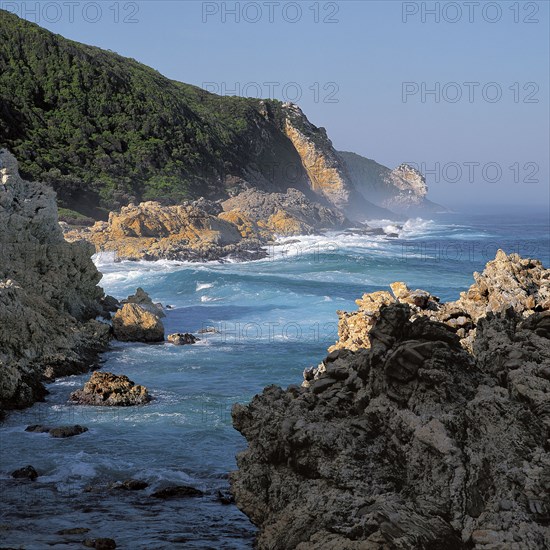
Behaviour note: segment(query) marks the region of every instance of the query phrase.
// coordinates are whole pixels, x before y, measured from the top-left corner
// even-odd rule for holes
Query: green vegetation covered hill
[[[226,196],[227,190],[246,181],[257,187],[272,190],[285,190],[288,185],[288,165],[292,164],[293,186],[309,192],[308,181],[297,153],[282,131],[282,106],[281,102],[217,96],[196,87],[169,80],[151,68],[113,53],[67,40],[4,11],[0,11],[0,145],[7,147],[17,156],[25,177],[48,182],[58,193],[60,205],[95,217],[132,200],[156,199],[171,203],[200,196],[214,198]]]

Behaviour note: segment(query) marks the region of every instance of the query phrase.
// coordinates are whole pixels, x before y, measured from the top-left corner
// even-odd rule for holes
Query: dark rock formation
[[[57,531],[58,536],[59,535],[77,535],[86,533],[90,531],[90,528],[77,527],[75,528],[70,528],[64,529]]]
[[[46,426],[40,425],[29,425],[25,430],[26,432],[41,433],[48,433],[51,437],[58,438],[65,438],[72,437],[76,435],[79,435],[88,431],[88,428],[80,425],[69,426],[53,427]]]
[[[97,371],[93,373],[89,381],[85,384],[83,389],[72,392],[69,399],[83,405],[112,406],[129,406],[145,404],[151,400],[147,390],[144,386],[134,384],[127,376]]]
[[[117,482],[111,485],[110,489],[122,490],[129,491],[133,491],[142,490],[148,487],[150,485],[146,482],[141,480],[133,479],[128,479],[121,482]]]
[[[369,348],[335,349],[302,387],[268,387],[247,406],[235,405],[233,412],[234,425],[247,439],[250,447],[238,457],[239,471],[232,475],[232,488],[238,505],[260,529],[258,549],[355,549],[360,550],[421,549],[503,549],[532,550],[550,547],[550,331],[550,312],[544,308],[549,273],[537,262],[499,255],[476,280],[482,290],[471,313],[484,311],[476,320],[470,353],[454,327],[415,313],[416,304],[396,303],[381,305],[368,335]],[[506,298],[514,287],[515,308],[505,308]],[[481,286],[488,277],[498,278],[500,285]],[[469,290],[460,300],[473,297]],[[406,295],[404,287],[393,289]]]
[[[23,467],[12,472],[11,476],[16,479],[22,479],[35,480],[38,476],[38,474],[34,467],[30,465]]]
[[[167,338],[168,342],[178,346],[184,345],[193,344],[201,340],[189,333],[176,333],[174,334],[170,334]]]
[[[93,548],[97,550],[113,550],[117,547],[116,543],[113,539],[109,538],[98,538],[94,539],[87,539],[83,541],[83,545],[89,548]]]

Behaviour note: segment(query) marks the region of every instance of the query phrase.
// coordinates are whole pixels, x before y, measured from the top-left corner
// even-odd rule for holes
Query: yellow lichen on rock
[[[221,212],[218,216],[219,218],[228,222],[236,226],[243,238],[258,238],[258,236],[264,236],[260,225],[244,212],[236,209],[225,212]]]
[[[312,232],[312,227],[306,223],[289,214],[289,213],[282,210],[279,210],[269,217],[267,224],[268,229],[274,234],[280,236],[291,236],[308,234]]]

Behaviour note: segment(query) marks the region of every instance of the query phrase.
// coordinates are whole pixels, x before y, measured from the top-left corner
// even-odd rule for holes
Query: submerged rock
[[[220,332],[219,330],[214,327],[209,326],[209,327],[202,328],[197,331],[198,334],[219,334]]]
[[[121,341],[132,342],[142,342],[147,343],[160,342],[164,341],[164,326],[158,315],[147,310],[140,305],[132,303],[127,303],[114,315],[112,324],[115,338]]]
[[[133,479],[128,479],[120,482],[113,483],[110,487],[110,489],[133,491],[142,490],[148,487],[150,485],[146,482],[141,480]]]
[[[449,307],[430,296],[419,307],[415,298],[403,303],[411,294],[404,285],[392,285],[393,295],[364,300],[359,312],[371,312],[370,328],[353,349],[335,349],[310,376],[307,387],[290,386],[286,391],[273,385],[246,405],[234,405],[233,424],[247,439],[249,448],[238,456],[238,470],[230,477],[237,504],[260,529],[257,545],[260,550],[337,548],[348,549],[509,549],[536,550],[550,546],[550,449],[547,442],[550,432],[550,312],[547,305],[549,274],[539,262],[499,254],[459,302],[465,317],[475,324],[468,347],[455,327],[430,318]],[[503,306],[512,288],[515,309]]]
[[[226,491],[224,491],[218,490],[216,494],[217,499],[221,504],[226,505],[234,504],[235,500],[232,494]]]
[[[58,536],[59,535],[77,535],[86,533],[90,531],[90,529],[88,528],[77,527],[75,528],[70,528],[64,529],[57,531]]]
[[[16,479],[23,479],[34,480],[39,476],[36,470],[32,465],[28,465],[12,472],[11,476]]]
[[[193,344],[201,340],[189,333],[176,333],[174,334],[170,334],[167,338],[168,341],[173,344],[179,346],[184,345]]]
[[[145,404],[151,400],[147,390],[144,386],[134,384],[127,376],[121,375],[116,375],[106,372],[94,372],[89,381],[85,384],[84,388],[71,393],[70,400],[75,401],[83,405],[114,406],[129,406]]]
[[[160,489],[154,492],[151,496],[155,498],[162,499],[187,498],[185,497],[198,497],[203,496],[203,492],[195,488],[187,486],[181,485],[171,486]]]
[[[52,427],[40,425],[31,425],[26,427],[25,432],[42,433],[49,433],[50,436],[56,438],[66,438],[81,434],[87,432],[89,428],[79,425],[70,426]]]
[[[85,547],[94,548],[97,550],[113,550],[117,547],[116,543],[113,539],[109,538],[98,538],[94,539],[87,539],[82,542]]]

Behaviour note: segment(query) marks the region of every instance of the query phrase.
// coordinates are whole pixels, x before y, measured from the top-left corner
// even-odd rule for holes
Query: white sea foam
[[[212,288],[214,285],[211,283],[197,283],[196,288],[196,290],[197,292],[202,290]]]
[[[221,301],[224,299],[222,298],[217,298],[205,295],[202,295],[200,299],[201,302],[216,302]]]

